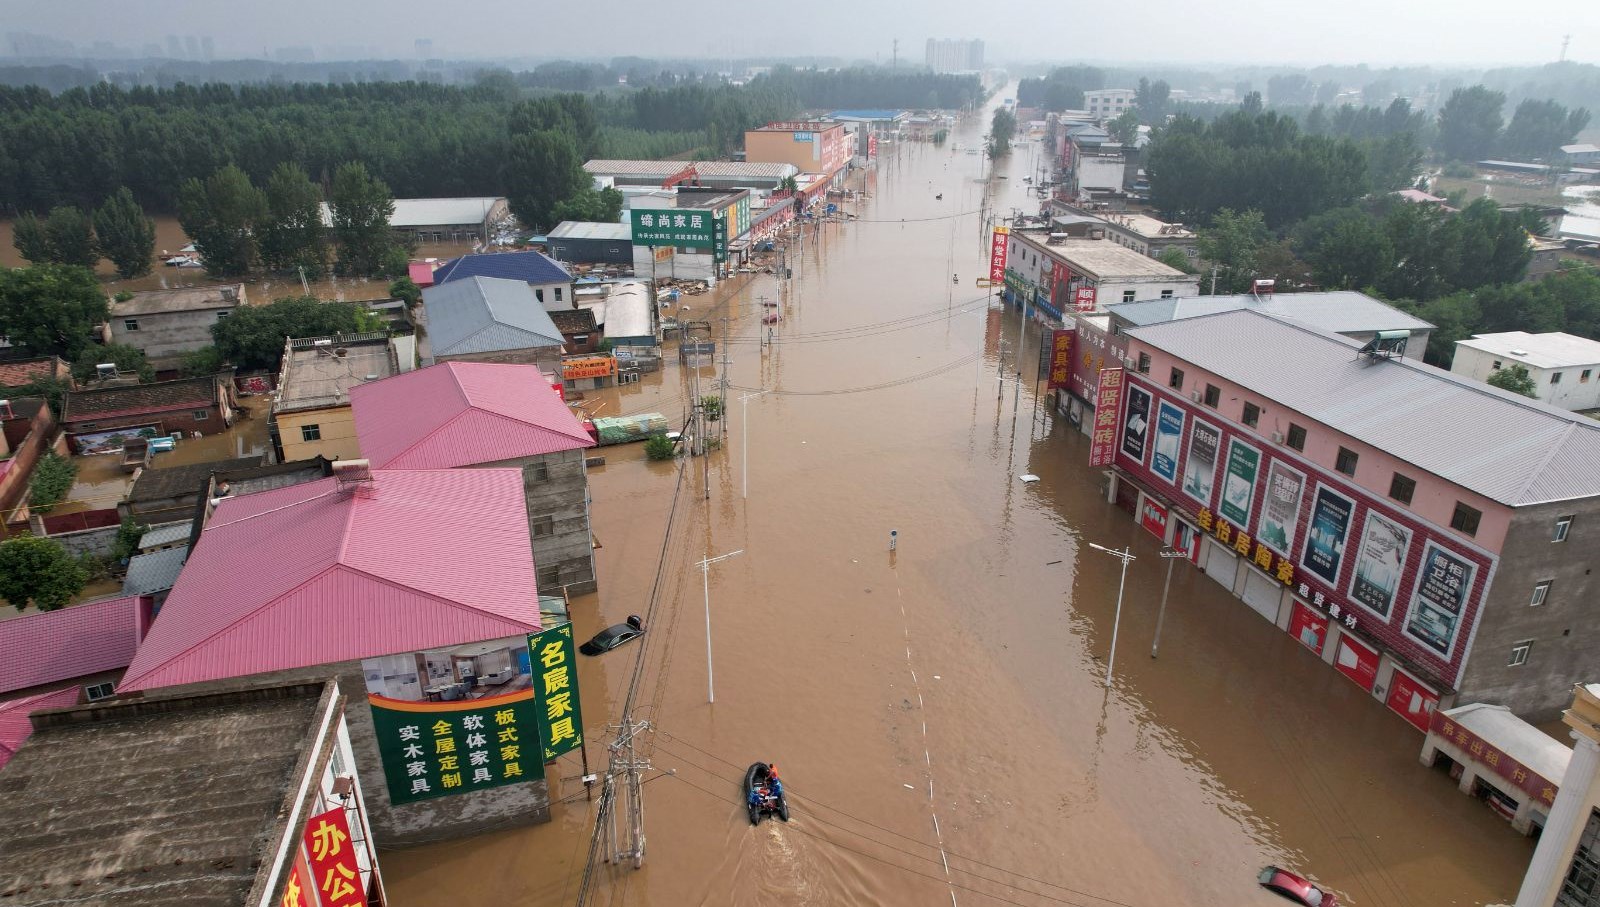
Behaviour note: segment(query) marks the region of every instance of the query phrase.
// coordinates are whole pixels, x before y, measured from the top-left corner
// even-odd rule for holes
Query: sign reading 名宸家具
[[[396,805],[543,778],[543,762],[539,753],[539,732],[526,637],[518,636],[475,644],[364,659],[362,664],[377,742],[391,803]]]
[[[367,898],[345,808],[339,807],[310,818],[304,831],[303,844],[308,863],[311,883],[303,886],[316,889],[318,901],[305,903],[319,903],[324,907],[364,907]]]
[[[1260,459],[1260,452],[1234,438],[1230,443],[1224,474],[1223,487],[1219,505],[1221,515],[1238,526],[1248,529]]]
[[[709,250],[714,248],[715,236],[714,222],[720,219],[709,212],[696,209],[634,209],[630,211],[633,244],[646,247],[667,246]]]
[[[1118,367],[1100,369],[1098,380],[1089,466],[1109,466],[1114,460],[1117,443],[1116,435],[1124,378],[1124,369]]]
[[[1047,388],[1051,390],[1061,389],[1069,387],[1072,368],[1072,354],[1075,331],[1071,328],[1053,331]]]
[[[1006,278],[1006,268],[1010,227],[994,227],[991,246],[990,280],[996,283],[1002,283]]]
[[[528,636],[528,646],[533,666],[533,687],[539,727],[539,739],[544,761],[549,761],[583,745],[583,731],[572,625],[568,623]]]

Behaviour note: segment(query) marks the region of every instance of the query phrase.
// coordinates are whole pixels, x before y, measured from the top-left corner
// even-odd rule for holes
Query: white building
[[[1010,236],[1006,268],[1006,296],[1014,301],[1019,295],[1030,304],[1045,307],[1058,316],[1076,311],[1104,311],[1105,304],[1199,295],[1198,278],[1106,239],[1069,238],[1063,235],[1015,231]]]
[[[984,62],[984,44],[982,40],[939,39],[929,38],[926,43],[925,64],[935,73],[974,72],[983,70]]]
[[[1132,89],[1101,89],[1084,92],[1085,104],[1092,117],[1110,119],[1116,117],[1126,110],[1135,106],[1136,91]]]
[[[1538,399],[1553,406],[1571,411],[1582,411],[1600,408],[1600,342],[1560,332],[1533,334],[1520,331],[1478,335],[1470,339],[1457,341],[1451,371],[1484,382],[1495,372],[1519,364],[1526,367],[1535,384]]]

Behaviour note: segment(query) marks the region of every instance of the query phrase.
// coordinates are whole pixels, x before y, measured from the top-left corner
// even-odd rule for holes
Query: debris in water
[[[1054,565],[1062,563],[1062,560],[1057,560],[1051,561],[1046,563],[1047,566]]]
[[[1033,474],[1021,474],[1019,477],[1022,482],[1026,484],[1036,483],[1040,480],[1038,476]]]
[[[906,789],[913,790],[917,790],[914,786],[908,783],[904,783],[903,785]]]

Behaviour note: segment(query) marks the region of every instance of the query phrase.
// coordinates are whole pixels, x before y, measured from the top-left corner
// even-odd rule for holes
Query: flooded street
[[[1416,761],[1422,738],[1399,718],[1186,563],[1176,567],[1158,661],[1148,655],[1164,573],[1157,540],[1107,502],[1083,435],[1043,413],[1032,383],[999,385],[997,371],[1014,372],[1017,313],[990,312],[971,279],[986,271],[987,228],[981,221],[980,156],[909,143],[888,151],[854,220],[809,234],[788,290],[762,274],[722,290],[722,305],[692,318],[731,318],[731,424],[703,487],[700,459],[688,462],[675,506],[678,464],[646,462],[639,447],[608,448],[591,478],[602,593],[573,602],[579,639],[647,608],[670,514],[660,601],[645,641],[581,664],[591,766],[603,771],[608,724],[618,719],[637,654],[646,658],[636,717],[650,720],[644,868],[597,866],[589,903],[644,905],[782,904],[1267,905],[1283,903],[1254,884],[1260,866],[1274,861],[1321,879],[1351,905],[1487,904],[1512,898],[1532,848],[1482,805]],[[554,796],[578,794],[547,825],[384,855],[385,878],[393,904],[571,904],[577,898],[592,827],[575,752],[549,768]],[[748,825],[738,783],[755,759],[777,762],[791,794],[792,822]],[[670,352],[667,372],[611,401],[609,413],[659,410],[678,421],[690,391]],[[1036,209],[1021,178],[1034,173],[1036,146],[1020,145],[998,168],[991,210]],[[1133,547],[1112,688],[1103,685],[1120,564],[1087,546]],[[707,704],[706,615],[697,560],[743,550],[709,572],[716,704]],[[762,351],[759,297],[781,298],[786,316]],[[1020,359],[1032,376],[1041,334],[1028,325]],[[975,148],[988,116],[965,121],[954,140]],[[749,499],[742,498],[741,439],[748,428]],[[751,389],[770,390],[746,406],[732,405]]]

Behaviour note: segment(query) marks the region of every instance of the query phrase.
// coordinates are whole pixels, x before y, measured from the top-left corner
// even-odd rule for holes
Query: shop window
[[[1415,481],[1411,478],[1398,473],[1393,473],[1389,495],[1392,499],[1408,505],[1412,502],[1415,489]]]
[[[1286,438],[1286,442],[1288,446],[1298,451],[1304,451],[1307,437],[1305,428],[1297,424],[1291,423]]]
[[[125,330],[131,332],[135,332],[139,330],[139,323],[137,319],[125,319],[124,324]]]
[[[1546,580],[1536,584],[1533,591],[1530,601],[1530,607],[1535,607],[1543,605],[1547,601],[1549,592],[1553,582],[1552,580]]]
[[[1531,650],[1532,640],[1516,643],[1512,648],[1510,657],[1508,661],[1508,666],[1520,666],[1527,663]]]
[[[1600,887],[1600,811],[1591,810],[1586,826],[1578,842],[1568,871],[1562,883],[1556,902],[1562,905],[1578,905],[1593,904],[1592,896]]]
[[[1481,512],[1458,501],[1454,510],[1449,527],[1470,536],[1475,536],[1481,517]]]
[[[193,421],[208,421],[210,417],[209,410],[196,410],[192,412]]]
[[[533,480],[541,482],[547,481],[549,477],[548,465],[545,461],[540,461],[530,465],[530,475]]]
[[[1357,453],[1341,446],[1338,450],[1335,466],[1336,470],[1348,476],[1354,476],[1359,458]]]
[[[1565,516],[1558,519],[1555,524],[1552,541],[1554,543],[1564,542],[1567,539],[1574,516]]]
[[[530,523],[531,533],[532,537],[543,537],[553,535],[554,527],[554,523],[553,516],[548,516],[537,517]]]
[[[305,424],[300,427],[303,442],[310,442],[317,441],[321,439],[319,424]]]
[[[1254,404],[1246,402],[1243,406],[1242,420],[1245,425],[1255,429],[1258,425],[1260,416],[1260,408]]]
[[[84,690],[87,702],[94,702],[110,698],[114,695],[114,684],[109,682],[86,686]]]
[[[1204,391],[1203,401],[1206,406],[1213,408],[1219,407],[1220,399],[1220,388],[1214,385],[1207,384]]]
[[[1184,372],[1180,369],[1172,367],[1169,378],[1169,387],[1173,389],[1181,391],[1184,383]]]
[[[1138,355],[1136,370],[1141,374],[1148,374],[1151,363],[1151,357],[1146,353],[1141,352]]]

